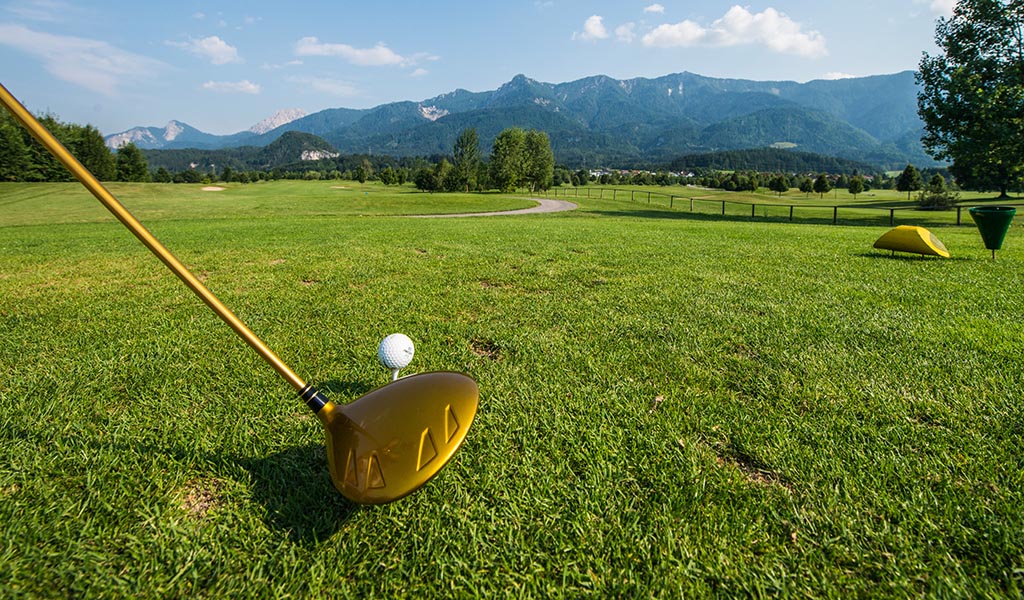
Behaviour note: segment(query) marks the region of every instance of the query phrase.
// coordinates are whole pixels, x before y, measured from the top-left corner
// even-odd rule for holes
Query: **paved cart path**
[[[578,208],[577,204],[567,201],[532,198],[538,205],[530,208],[515,210],[493,212],[450,214],[422,215],[413,215],[409,218],[451,218],[470,217],[501,216],[561,212],[574,210]]]

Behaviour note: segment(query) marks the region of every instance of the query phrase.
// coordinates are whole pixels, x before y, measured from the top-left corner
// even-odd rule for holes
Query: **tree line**
[[[477,131],[472,128],[463,131],[454,144],[451,163],[446,157],[442,158],[432,167],[420,167],[414,175],[413,181],[417,188],[426,191],[467,191],[493,189],[509,191],[524,187],[533,192],[549,189],[554,183],[555,160],[548,136],[545,132],[514,127],[505,129],[496,137],[488,161],[481,156]]]
[[[151,180],[150,170],[143,154],[134,144],[126,144],[113,153],[106,145],[103,136],[95,127],[62,122],[54,116],[47,114],[38,118],[41,124],[91,172],[99,179],[105,181],[143,182]],[[73,180],[71,173],[39,143],[6,111],[0,111],[0,181],[15,181],[36,182]]]

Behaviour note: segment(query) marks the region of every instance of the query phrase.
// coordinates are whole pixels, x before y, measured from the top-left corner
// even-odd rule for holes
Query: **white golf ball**
[[[389,369],[401,369],[406,367],[411,361],[414,355],[414,345],[411,339],[405,335],[400,333],[396,333],[387,336],[383,339],[378,348],[378,358],[381,364]]]

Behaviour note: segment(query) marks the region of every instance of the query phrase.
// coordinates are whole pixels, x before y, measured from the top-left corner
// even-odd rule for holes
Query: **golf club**
[[[463,374],[451,372],[431,372],[403,378],[376,389],[348,404],[336,405],[297,375],[170,253],[1,83],[0,101],[46,150],[57,159],[126,227],[239,336],[296,389],[309,408],[317,414],[326,431],[326,444],[330,476],[336,488],[351,501],[364,504],[380,504],[399,499],[421,487],[447,463],[465,439],[478,407],[479,391],[475,380]]]

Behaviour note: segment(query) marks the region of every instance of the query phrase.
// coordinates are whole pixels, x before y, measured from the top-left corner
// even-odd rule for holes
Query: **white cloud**
[[[209,81],[203,84],[201,88],[219,93],[238,93],[251,94],[255,95],[261,93],[261,86],[253,83],[247,80],[236,82],[219,82]]]
[[[64,20],[73,8],[70,4],[61,0],[31,0],[27,2],[14,3],[7,4],[4,8],[6,11],[25,19],[44,22],[56,22]]]
[[[191,39],[187,42],[167,42],[167,44],[183,49],[195,55],[206,59],[215,65],[220,65],[243,62],[238,53],[237,49],[217,36],[212,36],[200,39]]]
[[[266,63],[261,65],[261,69],[268,70],[278,70],[290,67],[299,66],[304,65],[303,61],[299,60],[293,60],[282,63]]]
[[[379,66],[402,65],[407,63],[407,59],[389,48],[381,42],[372,48],[358,49],[346,44],[332,43],[322,43],[315,37],[306,37],[301,39],[296,43],[295,50],[296,55],[303,56],[323,56],[340,57],[354,65],[363,66]]]
[[[343,97],[357,96],[360,93],[358,89],[350,83],[345,81],[324,78],[308,77],[291,77],[286,80],[289,82],[307,87],[309,91]]]
[[[655,3],[644,8],[644,13],[655,13],[662,14],[665,12],[665,8],[662,4]]]
[[[584,31],[581,33],[573,33],[572,39],[578,39],[586,41],[594,41],[602,39],[607,39],[609,35],[603,21],[603,17],[596,15],[592,15],[584,22]]]
[[[914,0],[915,4],[928,4],[931,11],[938,16],[945,16],[947,17],[952,15],[954,5],[956,4],[956,0]]]
[[[778,53],[794,54],[810,58],[820,57],[828,54],[824,37],[819,31],[803,31],[802,26],[783,13],[771,8],[755,14],[743,7],[735,5],[725,15],[712,23],[710,27],[705,27],[693,21],[687,20],[674,24],[662,24],[644,36],[643,41],[645,46],[666,48],[696,46],[719,47],[735,46],[755,43],[765,46]]]
[[[197,20],[204,20],[206,17],[205,13],[201,12],[197,12],[193,14],[193,18]]]
[[[854,75],[841,72],[829,72],[823,75],[822,79],[827,80],[837,80],[855,78],[858,76]]]
[[[122,82],[152,77],[168,66],[163,62],[119,49],[103,41],[67,36],[61,36],[37,32],[20,25],[0,24],[0,45],[6,45],[36,57],[44,63],[46,70],[59,79],[108,96],[115,96]]]
[[[620,41],[627,43],[633,42],[636,37],[635,28],[635,23],[630,22],[619,26],[615,29],[616,38]]]
[[[423,68],[416,68],[409,76],[413,78],[418,78],[423,77],[429,74],[429,71]]]

